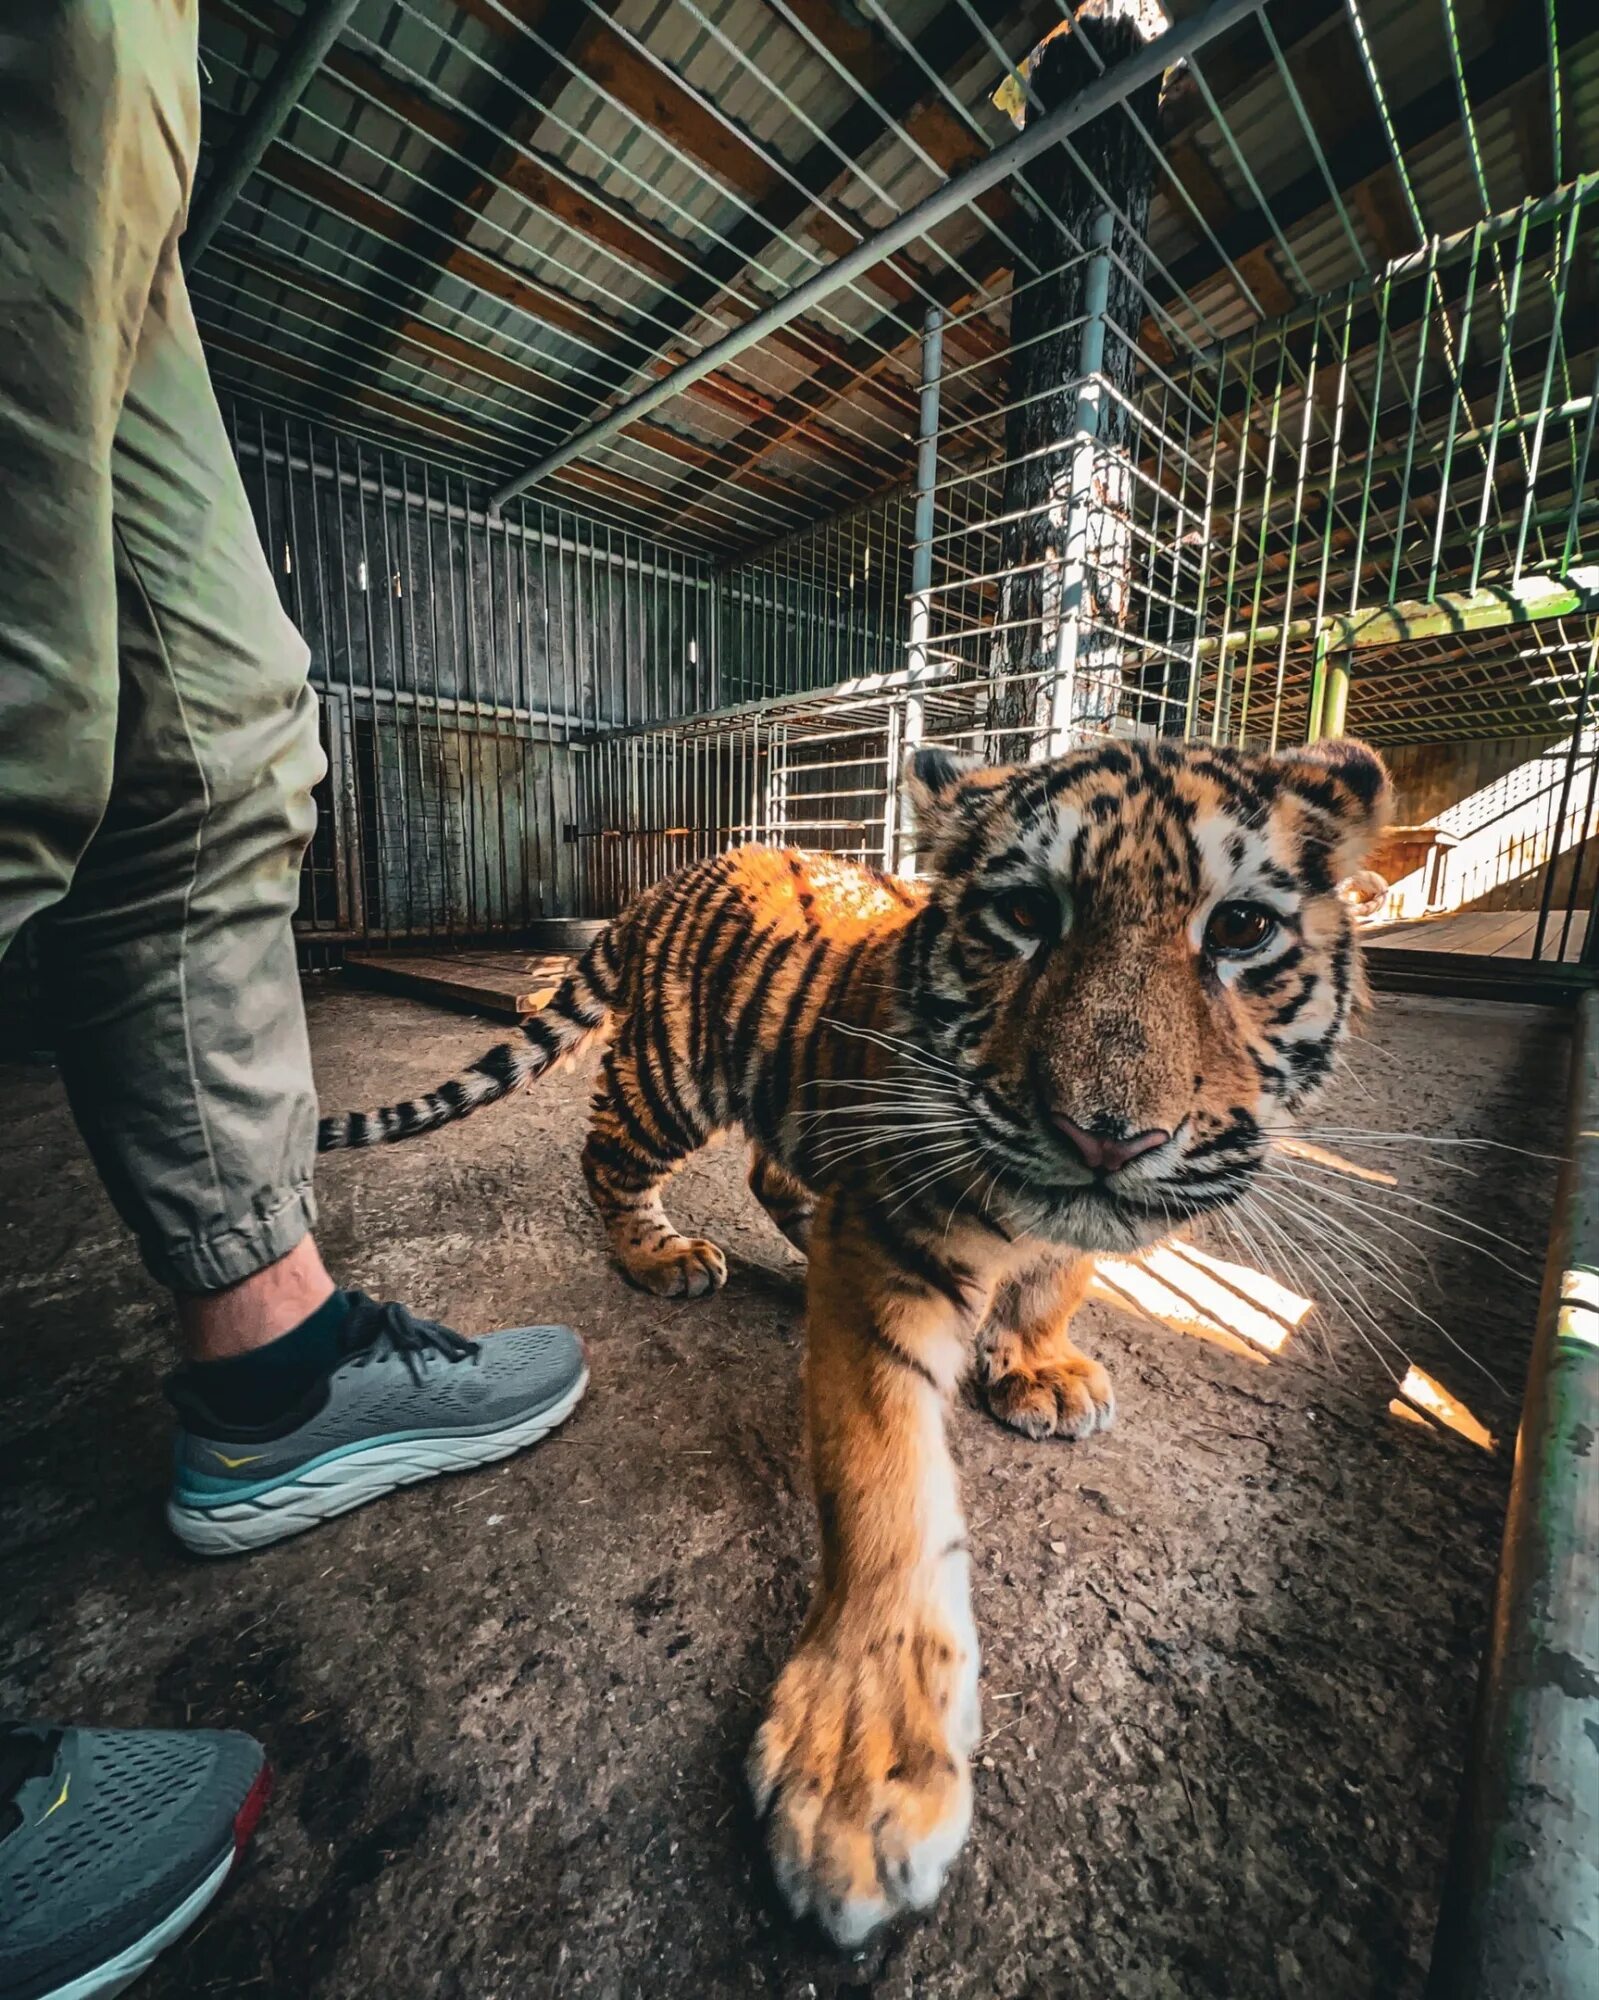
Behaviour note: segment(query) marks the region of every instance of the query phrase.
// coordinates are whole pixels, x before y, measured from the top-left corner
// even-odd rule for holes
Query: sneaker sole
[[[563,1397],[534,1415],[497,1431],[469,1435],[453,1434],[373,1446],[296,1475],[248,1501],[200,1509],[168,1500],[165,1516],[173,1533],[193,1553],[216,1556],[243,1553],[284,1540],[404,1486],[448,1473],[465,1471],[501,1460],[541,1440],[568,1418],[584,1395],[590,1378],[586,1367]]]
[[[199,1885],[172,1911],[141,1938],[95,1968],[45,1992],[39,2000],[111,2000],[147,1972],[154,1959],[192,1927],[225,1885],[253,1834],[262,1809],[272,1790],[272,1770],[264,1760],[236,1817],[232,1843]]]
[[[143,1938],[97,1968],[41,1996],[41,2000],[109,2000],[109,1996],[120,1994],[146,1971],[157,1955],[171,1945],[196,1921],[223,1886],[234,1865],[235,1856],[231,1850],[208,1876],[183,1903]]]

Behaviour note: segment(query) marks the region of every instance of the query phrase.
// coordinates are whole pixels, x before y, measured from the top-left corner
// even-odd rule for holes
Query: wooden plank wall
[[[1397,746],[1383,751],[1396,790],[1396,825],[1440,825],[1459,836],[1462,844],[1449,856],[1445,872],[1446,900],[1452,908],[1483,911],[1532,911],[1538,907],[1566,770],[1569,738],[1542,735],[1480,741]],[[1599,877],[1599,843],[1591,833],[1579,845],[1570,837],[1582,822],[1593,774],[1591,753],[1586,747],[1579,757],[1566,811],[1567,839],[1555,863],[1553,907],[1587,906]]]

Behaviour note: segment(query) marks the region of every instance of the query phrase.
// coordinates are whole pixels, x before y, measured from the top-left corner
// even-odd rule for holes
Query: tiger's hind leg
[[[778,1229],[801,1254],[808,1256],[812,1221],[817,1199],[807,1186],[775,1161],[759,1145],[752,1145],[748,1179],[751,1190]]]
[[[648,1092],[640,1084],[635,1061],[613,1049],[607,1054],[591,1107],[591,1124],[583,1155],[583,1169],[590,1194],[605,1226],[612,1251],[625,1276],[642,1290],[662,1297],[698,1297],[723,1286],[728,1270],[722,1250],[706,1239],[685,1237],[673,1227],[661,1203],[660,1186],[702,1142],[677,1105],[668,1105],[659,1088]]]
[[[1116,1400],[1105,1368],[1076,1348],[1069,1336],[1070,1321],[1087,1291],[1093,1269],[1093,1258],[1069,1253],[1042,1257],[1000,1287],[978,1340],[979,1372],[985,1403],[997,1419],[1035,1439],[1054,1435],[1078,1440],[1113,1425]]]

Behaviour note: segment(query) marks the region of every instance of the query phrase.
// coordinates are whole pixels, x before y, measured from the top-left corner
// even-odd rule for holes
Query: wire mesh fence
[[[1591,178],[1395,262],[1379,277],[1236,337],[1182,373],[1214,416],[1208,433],[1214,507],[1194,722],[1213,738],[1271,741],[1316,730],[1316,641],[1333,617],[1361,641],[1354,713],[1369,734],[1395,741],[1448,711],[1453,731],[1532,730],[1564,719],[1544,676],[1514,671],[1521,652],[1470,621],[1474,599],[1512,605],[1526,578],[1583,575],[1599,547],[1599,504],[1592,492],[1599,325],[1572,286],[1573,272],[1592,252],[1598,184]]]
[[[780,541],[718,572],[716,599],[718,623],[717,656],[723,664],[722,701],[732,704],[842,683],[861,676],[891,672],[899,665],[910,560],[908,495],[899,488],[871,503]]]
[[[319,791],[319,826],[302,883],[301,930],[324,939],[486,936],[571,907],[574,888],[570,843],[582,749],[598,735],[655,716],[700,712],[717,706],[715,614],[709,565],[532,501],[491,518],[460,480],[316,426],[234,402],[228,412],[234,445],[282,600],[306,639],[321,703],[328,774]]]
[[[588,1],[547,18],[405,0],[357,16],[216,235],[193,285],[218,377],[245,393],[234,425],[287,603],[310,637],[332,766],[303,915],[322,935],[474,935],[560,911],[599,915],[675,863],[738,838],[784,838],[910,866],[894,781],[908,745],[934,739],[1003,759],[1046,755],[1097,734],[1169,732],[1262,746],[1353,728],[1385,744],[1548,740],[1573,762],[1591,715],[1598,495],[1593,29],[1547,9],[1535,28],[1460,0],[1425,16],[1390,0],[1300,10],[1281,0],[1219,0],[1168,29],[1157,5],[864,8],[849,23],[731,0],[682,21]],[[264,0],[221,0],[207,15],[208,90],[223,134],[255,98],[274,29]]]
[[[911,514],[903,664],[797,700],[776,695],[795,654],[780,643],[744,682],[759,705],[637,733],[598,753],[579,840],[590,845],[583,892],[598,914],[670,864],[738,838],[779,839],[906,867],[913,845],[895,794],[904,749],[933,740],[1002,761],[1050,755],[1096,735],[1173,733],[1268,747],[1356,724],[1381,741],[1539,735],[1543,770],[1565,763],[1564,804],[1539,831],[1505,827],[1499,849],[1471,864],[1494,891],[1542,902],[1589,886],[1568,856],[1587,842],[1585,719],[1591,715],[1594,394],[1574,388],[1599,343],[1574,304],[1571,277],[1596,187],[1587,182],[1484,224],[1181,365],[1167,365],[1109,312],[1110,274],[1135,287],[1108,231],[1036,282],[1083,309],[1042,323],[1012,298],[973,306],[999,337],[945,372],[946,317],[930,314],[924,339],[919,477],[894,519]],[[652,795],[674,801],[667,828],[634,806]],[[1536,851],[1541,883],[1506,889]],[[1461,864],[1456,898],[1482,901]]]

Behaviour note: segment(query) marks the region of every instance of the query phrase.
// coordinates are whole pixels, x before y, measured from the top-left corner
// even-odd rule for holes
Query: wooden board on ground
[[[1473,956],[1531,959],[1537,926],[1537,911],[1487,912],[1464,911],[1363,930],[1363,940],[1369,949],[1458,953]],[[1558,961],[1567,912],[1551,909],[1544,932],[1542,960]],[[1587,922],[1586,911],[1573,911],[1564,954],[1567,963],[1579,960]]]
[[[491,1014],[509,1020],[521,1020],[546,1005],[573,962],[569,956],[543,953],[528,954],[498,949],[426,954],[346,952],[344,963],[346,974],[357,983]]]

